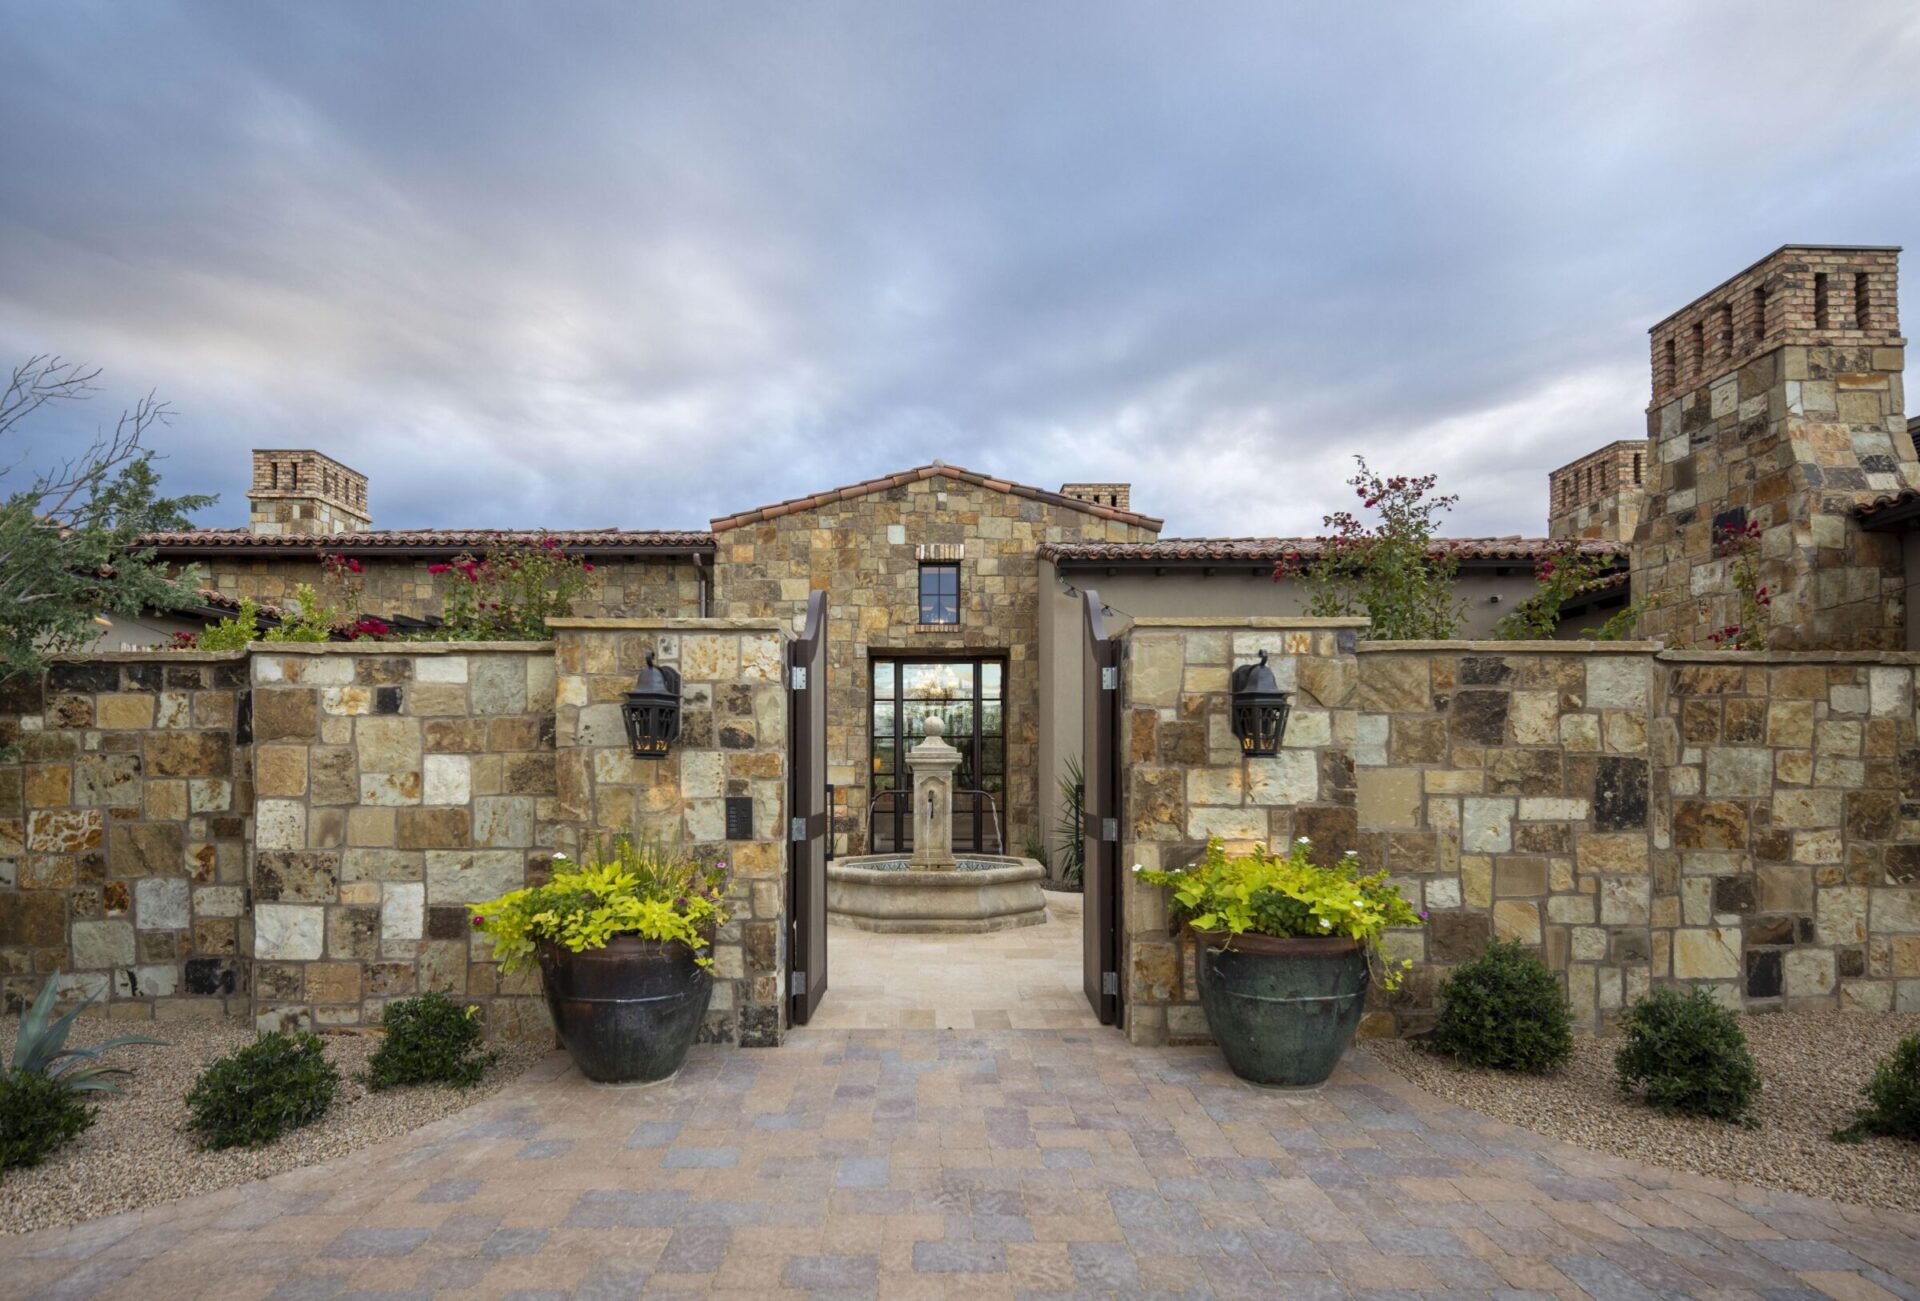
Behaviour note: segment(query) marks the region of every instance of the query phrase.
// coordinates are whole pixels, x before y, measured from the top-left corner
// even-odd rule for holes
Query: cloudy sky
[[[180,413],[162,440],[169,487],[223,495],[202,523],[244,524],[248,447],[316,446],[370,475],[376,524],[702,527],[708,517],[938,459],[1036,484],[1121,478],[1174,535],[1316,532],[1357,451],[1390,471],[1435,472],[1462,497],[1453,532],[1542,532],[1546,471],[1603,442],[1643,431],[1647,326],[1782,242],[1920,243],[1920,5],[1645,1],[1580,4],[743,3],[70,3],[17,6],[0,49],[0,359],[51,351],[105,367],[105,392],[0,454],[45,461],[151,387]]]

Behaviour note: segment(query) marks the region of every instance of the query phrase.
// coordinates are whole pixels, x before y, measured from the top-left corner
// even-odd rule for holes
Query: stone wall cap
[[[49,657],[47,663],[116,663],[139,662],[172,663],[203,663],[232,662],[247,659],[247,650],[215,651],[196,650],[192,651],[150,648],[109,651],[75,651]]]
[[[1362,641],[1356,648],[1358,652],[1376,654],[1397,652],[1430,654],[1435,652],[1485,654],[1651,654],[1659,651],[1664,643],[1651,641],[1488,640],[1410,640],[1406,641]]]
[[[776,619],[724,617],[672,617],[647,619],[615,618],[563,617],[547,619],[547,627],[559,631],[664,631],[687,632],[778,632],[786,630],[786,625]]]
[[[300,655],[408,656],[514,652],[551,653],[555,644],[550,640],[535,641],[400,641],[388,642],[362,641],[346,643],[279,643],[249,642],[248,653],[259,656]]]
[[[1736,650],[1702,651],[1673,649],[1660,652],[1656,658],[1665,663],[1760,664],[1881,664],[1906,667],[1920,667],[1920,651],[1744,651]]]
[[[1132,620],[1128,629],[1149,628],[1193,628],[1200,629],[1231,628],[1261,630],[1276,630],[1357,629],[1369,626],[1369,620],[1362,617],[1217,616],[1210,617],[1141,616]]]

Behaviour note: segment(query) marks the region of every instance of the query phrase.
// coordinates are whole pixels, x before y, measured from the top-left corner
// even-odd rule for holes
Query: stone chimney
[[[1549,536],[1558,539],[1599,539],[1626,542],[1632,539],[1639,520],[1650,446],[1646,440],[1618,440],[1550,473]]]
[[[1920,472],[1903,413],[1903,346],[1897,317],[1898,248],[1793,244],[1779,249],[1654,326],[1650,332],[1652,385],[1645,501],[1632,550],[1633,599],[1659,601],[1639,622],[1639,633],[1682,646],[1702,645],[1714,630],[1739,622],[1729,557],[1714,544],[1720,530],[1753,528],[1759,535],[1759,579],[1770,591],[1768,643],[1775,650],[1895,650],[1904,647],[1905,578],[1898,537],[1861,530],[1852,512],[1877,495],[1920,486]]]
[[[1062,495],[1091,504],[1104,506],[1130,512],[1130,483],[1068,483],[1061,486],[1060,491]]]
[[[250,505],[250,532],[263,536],[318,535],[365,532],[372,526],[367,507],[367,477],[337,461],[313,450],[255,450],[252,454],[252,486],[248,494]]]

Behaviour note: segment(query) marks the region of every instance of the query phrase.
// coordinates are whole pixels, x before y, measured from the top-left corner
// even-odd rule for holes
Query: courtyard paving
[[[505,1092],[388,1146],[263,1182],[67,1229],[0,1239],[0,1290],[8,1296],[205,1297],[783,1295],[863,1296],[1273,1296],[1920,1297],[1920,1217],[1741,1187],[1593,1155],[1439,1102],[1367,1059],[1351,1058],[1325,1089],[1304,1093],[1265,1092],[1234,1080],[1211,1049],[1133,1049],[1114,1030],[806,1030],[778,1050],[698,1049],[678,1079],[646,1090],[588,1086],[558,1052]]]

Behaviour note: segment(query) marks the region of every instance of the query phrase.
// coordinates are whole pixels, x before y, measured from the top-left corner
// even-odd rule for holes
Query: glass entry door
[[[944,739],[963,756],[954,777],[954,848],[979,853],[1004,853],[1005,789],[1004,661],[997,659],[873,660],[872,667],[871,771],[873,799],[870,812],[871,851],[884,852],[910,849],[914,840],[910,805],[912,780],[905,754],[924,738],[924,720],[937,715],[944,726]]]

